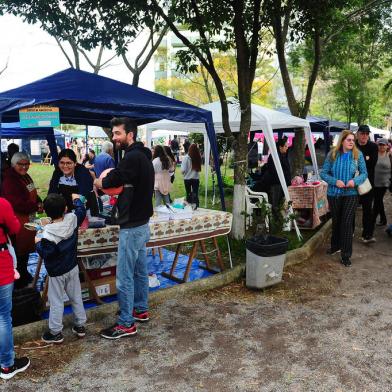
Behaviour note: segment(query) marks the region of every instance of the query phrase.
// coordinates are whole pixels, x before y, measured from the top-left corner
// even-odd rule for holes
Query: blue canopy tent
[[[143,89],[94,74],[70,68],[37,81],[15,89],[0,93],[0,122],[15,122],[19,120],[19,110],[33,105],[50,105],[60,108],[60,122],[70,124],[95,125],[107,128],[112,117],[124,116],[132,118],[140,125],[164,119],[193,123],[204,122],[215,162],[219,161],[217,145],[211,112]],[[219,165],[217,165],[217,176],[220,194],[222,209],[225,209],[223,186]]]
[[[54,131],[53,128],[20,128],[19,121],[14,123],[0,123],[0,138],[18,139],[22,138],[37,139],[46,139],[52,156],[52,162],[56,165],[58,161],[58,157],[56,143],[56,136],[62,135],[62,132]],[[26,151],[26,147],[22,149]]]

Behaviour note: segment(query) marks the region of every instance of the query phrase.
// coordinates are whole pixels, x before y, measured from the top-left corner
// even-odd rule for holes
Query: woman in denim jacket
[[[341,263],[347,267],[351,265],[350,258],[352,254],[353,223],[356,209],[358,202],[358,192],[357,187],[365,181],[367,177],[367,173],[365,161],[362,154],[355,145],[355,138],[354,133],[348,130],[343,130],[340,136],[337,145],[328,155],[325,160],[321,174],[321,178],[328,183],[327,195],[332,218],[332,226],[331,247],[328,251],[329,254],[335,254],[341,251]]]

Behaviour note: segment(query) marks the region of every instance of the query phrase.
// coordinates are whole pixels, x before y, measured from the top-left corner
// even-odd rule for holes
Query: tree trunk
[[[298,176],[302,176],[304,167],[304,160],[305,154],[304,156],[305,146],[305,135],[303,129],[298,129],[295,133],[295,137],[293,145],[292,159],[291,162],[291,177]]]
[[[134,86],[138,86],[140,77],[140,73],[141,73],[139,69],[134,69],[133,76],[132,85]]]
[[[243,239],[245,235],[245,214],[244,216],[245,208],[245,180],[247,173],[247,132],[245,133],[240,131],[233,146],[234,152],[234,184],[233,207],[232,211],[233,213],[233,222],[231,236],[236,239]],[[249,112],[241,115],[241,128],[247,121],[249,130],[250,120]]]

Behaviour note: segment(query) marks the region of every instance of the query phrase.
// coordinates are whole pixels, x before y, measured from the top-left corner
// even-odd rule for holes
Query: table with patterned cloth
[[[179,279],[174,276],[174,270],[176,265],[179,252],[182,244],[188,242],[193,242],[192,250],[189,256],[189,269],[196,252],[198,244],[201,246],[208,270],[210,268],[206,250],[204,240],[212,238],[217,254],[217,261],[221,270],[223,267],[220,251],[216,241],[216,237],[226,235],[230,232],[232,223],[232,214],[228,212],[199,208],[193,212],[192,219],[183,219],[160,222],[154,221],[154,216],[150,221],[150,240],[147,244],[147,248],[152,248],[170,245],[177,245],[176,256],[174,259],[170,274],[167,274],[171,279],[183,282],[187,280],[189,272],[187,268],[183,279]],[[79,230],[78,243],[78,257],[84,257],[116,252],[118,246],[119,230],[119,226],[107,226],[103,228]]]
[[[290,197],[292,201],[292,206],[294,210],[308,209],[312,209],[312,224],[311,228],[316,228],[321,222],[320,217],[327,214],[328,210],[327,189],[327,184],[322,181],[318,184],[314,185],[310,184],[295,186],[289,186],[288,188]]]
[[[199,208],[193,212],[192,219],[184,219],[161,222],[154,222],[153,217],[149,223],[151,235],[147,247],[156,247],[176,244],[206,239],[228,234],[231,230],[232,218],[232,214],[224,211],[211,210]],[[103,228],[79,230],[78,243],[78,256],[92,256],[107,253],[116,252],[118,246],[119,226],[109,226]]]

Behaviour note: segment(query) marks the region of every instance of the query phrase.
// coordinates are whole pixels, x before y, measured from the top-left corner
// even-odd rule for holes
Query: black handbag
[[[13,327],[17,326],[27,324],[41,319],[40,315],[41,305],[41,298],[40,293],[33,288],[25,288],[21,289],[16,289],[13,291],[12,306],[12,317]]]
[[[129,222],[130,214],[130,208],[133,198],[134,188],[132,184],[125,184],[123,190],[118,197],[115,205],[113,206],[111,216],[111,225],[123,225]]]

